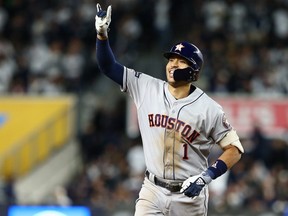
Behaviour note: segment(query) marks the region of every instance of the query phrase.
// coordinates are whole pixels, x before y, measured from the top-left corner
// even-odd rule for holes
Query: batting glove
[[[186,180],[183,183],[180,192],[189,197],[194,198],[198,196],[203,188],[207,185],[213,180],[207,172],[202,172],[201,174],[194,176],[190,177]]]
[[[112,9],[111,4],[109,7],[108,5],[107,11],[102,10],[100,4],[98,4],[96,5],[97,11],[97,13],[95,17],[95,26],[97,34],[102,35],[100,36],[108,37],[109,26],[111,22],[111,13]]]

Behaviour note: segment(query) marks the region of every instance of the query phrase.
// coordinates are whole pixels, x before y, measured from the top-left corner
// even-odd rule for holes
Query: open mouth
[[[173,74],[174,74],[175,69],[171,69],[170,71],[169,69],[169,76],[170,78],[174,78]]]

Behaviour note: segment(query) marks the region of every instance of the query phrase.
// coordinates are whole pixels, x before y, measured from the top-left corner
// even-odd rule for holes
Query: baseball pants
[[[187,215],[192,216],[207,216],[208,204],[208,187],[204,187],[200,194],[196,199],[192,199],[179,192],[171,192],[165,188],[156,185],[145,177],[142,187],[139,194],[139,197],[136,201],[136,207],[134,216],[170,216],[183,216]]]

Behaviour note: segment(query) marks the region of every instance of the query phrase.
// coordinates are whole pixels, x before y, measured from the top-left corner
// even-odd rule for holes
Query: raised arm
[[[101,9],[101,5],[97,4],[97,13],[95,17],[95,26],[97,34],[96,43],[96,57],[100,70],[106,75],[121,86],[123,85],[123,80],[124,66],[120,64],[117,62],[109,44],[108,35],[109,26],[111,21],[111,15],[112,9],[111,5],[107,8],[107,12]]]

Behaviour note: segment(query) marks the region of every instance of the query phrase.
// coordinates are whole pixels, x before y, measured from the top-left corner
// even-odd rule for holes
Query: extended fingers
[[[110,4],[107,9],[107,17],[111,17],[112,8]]]
[[[99,3],[96,4],[97,12],[98,14],[101,10],[102,12],[102,9]]]
[[[103,10],[102,9],[99,3],[96,4],[97,12],[96,14],[97,16],[102,18],[107,17],[108,20],[112,20],[111,19],[112,6],[110,5],[108,6],[107,11]]]

